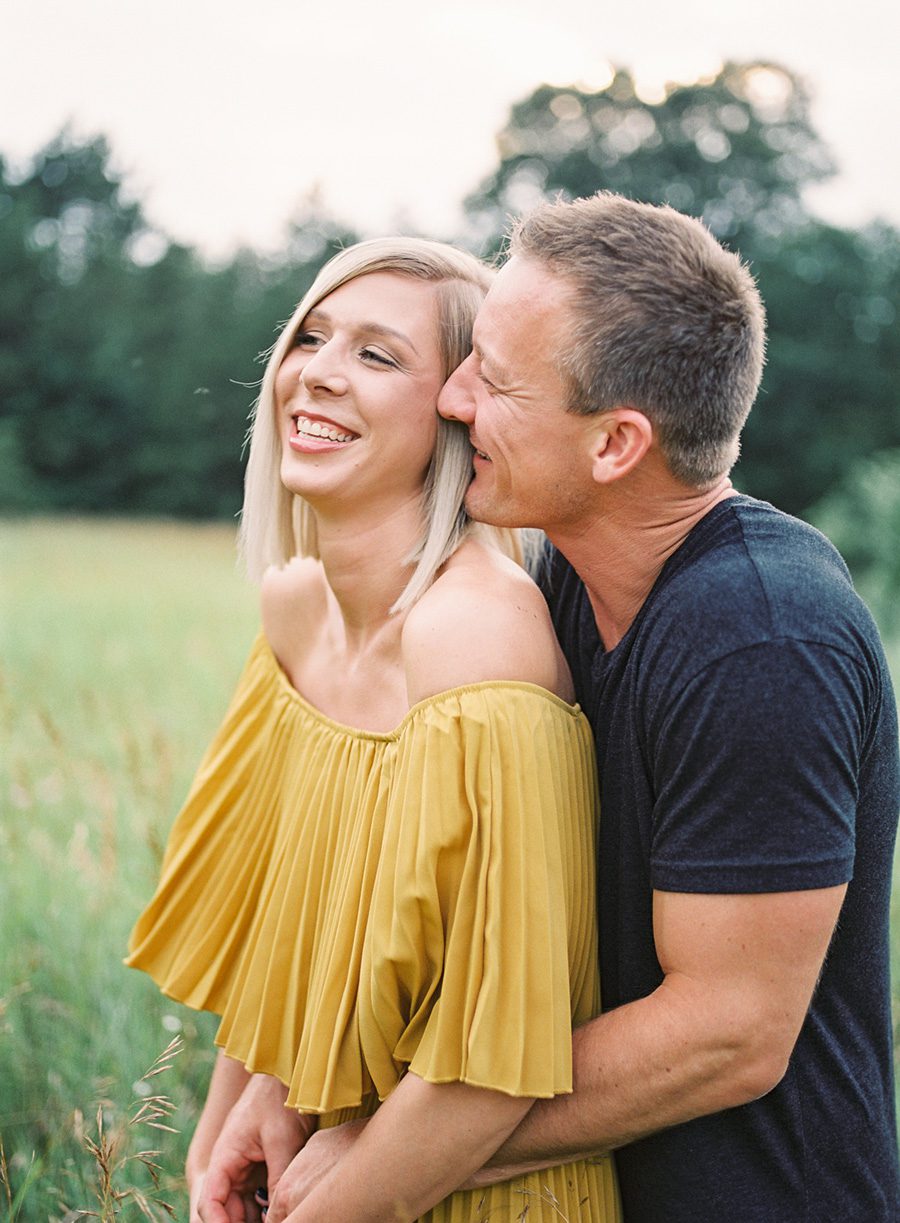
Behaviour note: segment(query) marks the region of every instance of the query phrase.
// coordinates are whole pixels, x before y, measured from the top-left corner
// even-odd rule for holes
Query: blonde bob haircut
[[[384,270],[437,285],[439,343],[445,381],[469,353],[473,322],[493,277],[493,271],[475,257],[445,244],[417,238],[394,237],[368,240],[342,250],[324,265],[284,328],[270,353],[249,430],[250,446],[240,531],[240,551],[251,579],[258,582],[269,565],[282,566],[295,556],[319,557],[315,516],[309,504],[283,486],[280,476],[282,448],[275,420],[275,376],[308,312],[330,293],[359,276]],[[472,451],[464,425],[439,419],[436,444],[423,489],[423,532],[406,562],[415,566],[412,577],[391,609],[394,613],[408,609],[432,583],[439,569],[474,529],[521,563],[521,548],[517,532],[479,526],[467,516],[463,499],[472,475]]]

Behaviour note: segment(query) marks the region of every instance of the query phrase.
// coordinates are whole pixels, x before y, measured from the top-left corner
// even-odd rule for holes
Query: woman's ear
[[[592,448],[592,477],[598,484],[607,484],[619,479],[634,469],[647,453],[653,443],[653,429],[650,421],[641,411],[629,408],[617,408],[600,414]]]

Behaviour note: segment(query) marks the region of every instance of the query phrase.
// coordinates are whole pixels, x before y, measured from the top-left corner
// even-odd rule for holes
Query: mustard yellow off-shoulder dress
[[[594,881],[596,786],[590,729],[581,712],[540,687],[518,682],[487,682],[454,689],[415,705],[391,734],[341,726],[315,709],[292,687],[263,636],[258,636],[223,724],[208,750],[169,840],[158,890],[133,931],[127,964],[146,970],[173,999],[222,1015],[216,1043],[251,1071],[275,1075],[289,1086],[288,1103],[330,1125],[373,1112],[408,1068],[432,1083],[458,1081],[522,1096],[546,1097],[571,1091],[571,1026],[595,1015],[598,1007]],[[537,1172],[487,1190],[457,1192],[423,1217],[433,1223],[504,1223],[508,1220],[616,1223],[620,1209],[612,1160],[608,1158]]]

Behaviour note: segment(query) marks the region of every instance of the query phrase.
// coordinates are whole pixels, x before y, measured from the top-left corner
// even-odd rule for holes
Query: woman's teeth
[[[341,432],[336,428],[317,421],[313,421],[304,417],[297,417],[296,424],[298,434],[324,438],[337,442],[349,442],[354,440],[355,434]]]

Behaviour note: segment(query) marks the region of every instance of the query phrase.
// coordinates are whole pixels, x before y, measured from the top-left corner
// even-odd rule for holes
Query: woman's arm
[[[242,1065],[220,1051],[215,1062],[205,1103],[188,1151],[185,1170],[190,1198],[190,1223],[199,1223],[198,1203],[212,1148],[233,1106],[240,1097],[250,1077]]]
[[[527,1112],[534,1101],[460,1083],[432,1084],[410,1071],[366,1125],[360,1125],[335,1161],[331,1145],[343,1141],[338,1133],[332,1140],[328,1129],[314,1135],[283,1176],[269,1209],[268,1223],[395,1223],[414,1220],[457,1188],[494,1153]]]

